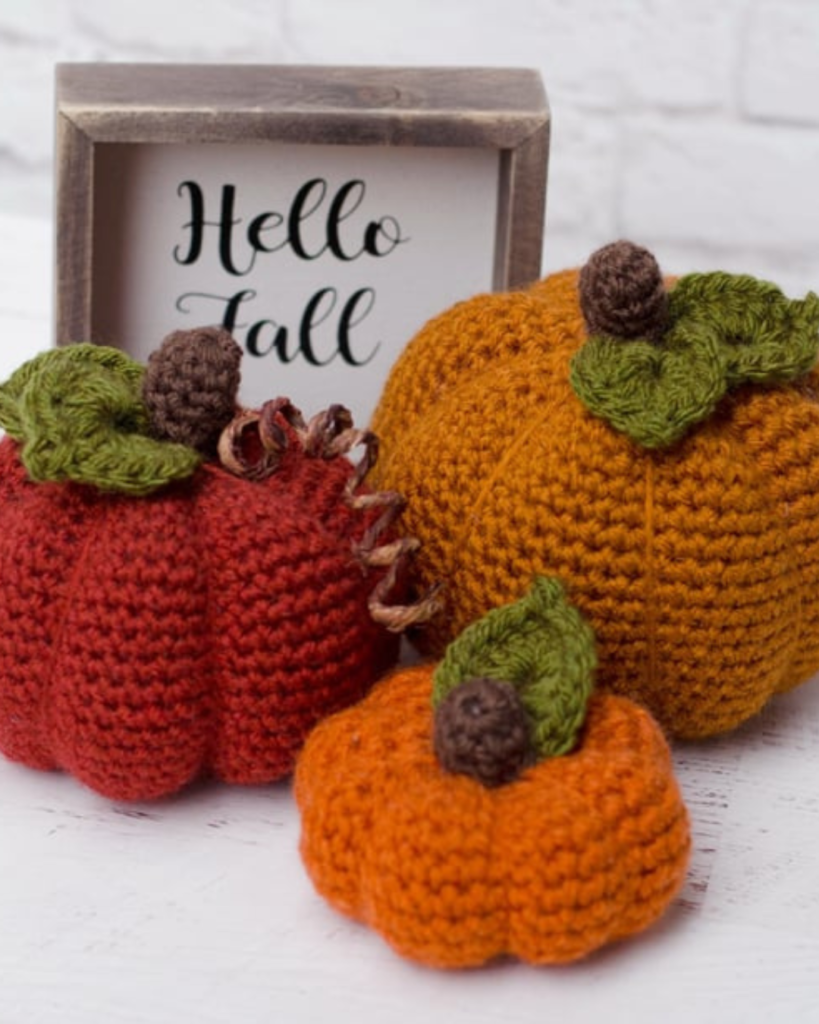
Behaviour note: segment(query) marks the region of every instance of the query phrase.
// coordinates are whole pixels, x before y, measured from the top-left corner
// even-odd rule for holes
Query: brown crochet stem
[[[433,747],[441,767],[452,773],[468,775],[489,788],[506,784],[516,779],[533,760],[529,720],[519,695],[512,684],[479,676],[466,681],[452,689],[436,708],[433,729]]]
[[[287,445],[287,437],[277,421],[280,416],[293,429],[306,456],[329,460],[346,455],[358,445],[363,445],[363,452],[345,486],[343,500],[351,509],[358,511],[383,510],[352,549],[363,567],[387,569],[369,597],[368,608],[373,620],[393,632],[400,632],[428,621],[441,608],[440,585],[435,585],[419,600],[409,604],[389,604],[389,597],[408,561],[420,545],[416,538],[402,537],[379,545],[379,540],[399,519],[405,505],[404,499],[395,492],[358,492],[378,458],[378,439],[371,431],[354,428],[351,413],[342,405],[333,405],[306,421],[299,410],[285,397],[266,402],[260,412],[242,411],[223,432],[217,448],[221,462],[230,472],[250,480],[262,480],[276,471]]]
[[[589,335],[605,335],[626,340],[636,338],[660,339],[668,326],[669,306],[668,295],[660,269],[653,254],[646,249],[629,241],[621,240],[605,246],[593,253],[580,272],[578,284],[579,301]]]
[[[216,453],[220,434],[236,414],[236,398],[240,381],[241,348],[226,330],[218,327],[205,327],[191,330],[178,330],[166,336],[159,348],[150,354],[143,379],[142,394],[154,437],[192,447],[208,458]]]

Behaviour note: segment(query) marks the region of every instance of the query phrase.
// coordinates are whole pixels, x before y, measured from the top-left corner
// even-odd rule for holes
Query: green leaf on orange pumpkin
[[[574,391],[588,410],[645,448],[665,448],[682,438],[692,427],[708,418],[729,390],[745,384],[776,386],[804,377],[815,365],[819,351],[819,297],[811,292],[802,300],[789,300],[777,286],[748,276],[718,272],[683,276],[669,294],[669,328],[659,341],[618,339],[602,335],[592,336],[573,358],[569,377]]]
[[[587,700],[592,690],[596,662],[594,633],[581,614],[569,601],[560,580],[548,577],[536,578],[529,594],[513,604],[494,609],[468,627],[448,647],[434,675],[432,706],[437,706],[457,686],[474,678],[488,678],[513,685],[518,692],[531,723],[533,744],[539,758],[564,754],[574,747],[585,718]]]

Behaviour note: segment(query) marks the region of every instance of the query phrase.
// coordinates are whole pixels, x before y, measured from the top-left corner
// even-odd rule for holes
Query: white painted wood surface
[[[249,790],[202,783],[169,802],[134,805],[113,805],[63,775],[33,772],[0,759],[0,1024],[297,1024],[338,1020],[369,1024],[424,1021],[466,1024],[619,1021],[637,1024],[664,1022],[819,1022],[819,679],[772,703],[763,714],[730,737],[676,748],[675,762],[692,818],[695,848],[687,886],[665,918],[650,932],[565,969],[534,969],[508,962],[475,972],[438,973],[399,960],[377,935],[337,915],[315,896],[298,859],[298,820],[288,784]],[[0,378],[49,343],[50,230],[47,224],[7,217],[0,220]]]

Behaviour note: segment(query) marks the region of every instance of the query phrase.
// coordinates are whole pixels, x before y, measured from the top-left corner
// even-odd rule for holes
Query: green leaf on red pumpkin
[[[36,357],[19,368],[0,389],[0,424],[21,446],[20,458],[34,481],[70,481],[135,496],[148,494],[173,481],[191,476],[201,461],[199,454],[187,446],[154,439],[150,435],[150,422],[141,392],[144,368],[120,350],[84,343],[55,348]]]

